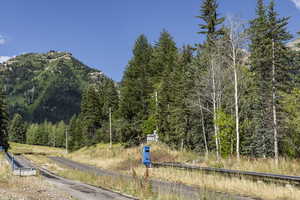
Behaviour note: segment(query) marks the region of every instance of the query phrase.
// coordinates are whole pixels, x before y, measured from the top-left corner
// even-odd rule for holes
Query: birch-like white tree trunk
[[[204,142],[206,154],[206,159],[208,156],[208,152],[209,154],[208,147],[206,133],[205,125],[204,120],[203,109],[201,105],[201,101],[199,97],[199,103],[201,118],[202,130]]]
[[[216,122],[217,118],[217,110],[216,87],[215,72],[215,68],[213,60],[213,58],[211,58],[210,64],[211,69],[212,87],[212,95],[213,111],[214,129],[215,140],[216,148],[216,155],[218,159],[219,157],[219,148],[218,131],[218,126]]]
[[[239,105],[239,93],[238,88],[239,84],[238,69],[239,64],[243,58],[240,58],[238,54],[242,52],[242,49],[246,40],[245,30],[244,25],[238,18],[228,17],[227,19],[228,23],[229,35],[229,41],[231,49],[230,55],[231,61],[231,66],[233,70],[234,78],[234,97],[235,111],[235,115],[236,147],[236,154],[238,161],[240,158],[240,132]]]
[[[276,88],[275,84],[276,78],[275,79],[276,74],[275,57],[275,43],[273,39],[272,41],[272,102],[273,120],[273,124],[274,140],[274,144],[275,162],[277,167],[278,165],[278,142],[277,121],[276,102]]]

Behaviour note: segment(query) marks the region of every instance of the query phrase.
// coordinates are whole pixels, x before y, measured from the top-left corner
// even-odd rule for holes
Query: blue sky
[[[173,36],[179,47],[185,44],[194,44],[201,41],[202,37],[197,34],[199,21],[196,17],[199,13],[199,9],[201,0],[4,0],[1,2],[0,21],[0,56],[14,56],[22,53],[37,52],[46,52],[50,50],[67,51],[71,52],[77,58],[89,66],[102,70],[107,75],[115,80],[120,81],[124,70],[132,54],[131,52],[135,39],[141,34],[145,34],[153,44],[157,40],[162,29],[168,30]],[[255,0],[219,0],[221,15],[236,14],[245,19],[250,19],[254,16],[255,6]],[[294,34],[300,30],[300,0],[276,0],[278,11],[283,16],[291,16],[289,30]]]

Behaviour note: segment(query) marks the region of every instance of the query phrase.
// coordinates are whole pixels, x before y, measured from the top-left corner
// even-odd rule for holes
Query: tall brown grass
[[[45,146],[33,145],[22,144],[10,142],[10,147],[9,151],[15,154],[36,154],[51,155],[55,156],[56,155],[60,155],[65,154],[65,149],[59,148],[49,147]]]
[[[288,185],[287,187],[236,178],[231,178],[215,175],[209,175],[198,172],[193,172],[168,168],[159,168],[150,170],[149,178],[182,183],[212,190],[261,198],[273,200],[278,199],[293,200],[300,199],[300,189]],[[242,157],[239,161],[232,157],[224,159],[216,159],[213,153],[206,157],[201,154],[197,154],[193,152],[185,151],[182,152],[174,150],[163,144],[152,143],[151,148],[152,160],[156,162],[181,162],[193,165],[213,167],[251,171],[275,173],[293,175],[300,175],[300,161],[296,159],[281,158],[276,168],[273,159],[255,159],[246,157]],[[117,171],[123,173],[132,175],[133,168],[139,178],[144,177],[144,167],[141,163],[141,152],[142,146],[131,148],[124,148],[120,145],[115,145],[110,149],[108,144],[100,144],[93,146],[84,148],[67,155],[60,154],[75,161],[99,167],[104,169]]]
[[[300,199],[300,189],[290,186],[286,187],[273,184],[269,184],[236,178],[231,178],[214,175],[209,175],[197,172],[192,172],[167,168],[152,169],[149,177],[163,180],[182,183],[212,190],[222,191],[223,192],[250,196],[273,200],[278,199],[289,199],[293,200]],[[281,158],[276,168],[273,159],[255,159],[246,157],[242,157],[239,161],[235,158],[231,157],[224,159],[217,159],[212,153],[207,157],[203,155],[185,151],[182,152],[173,150],[163,144],[151,144],[151,157],[154,162],[181,162],[193,165],[232,169],[283,174],[300,175],[300,161],[295,159]],[[88,148],[84,148],[69,155],[67,157],[73,160],[106,169],[119,171],[130,175],[134,168],[138,176],[142,176],[144,172],[144,166],[141,165],[141,152],[142,146],[133,148],[123,148],[119,145],[115,146],[110,150],[107,145],[101,144]]]

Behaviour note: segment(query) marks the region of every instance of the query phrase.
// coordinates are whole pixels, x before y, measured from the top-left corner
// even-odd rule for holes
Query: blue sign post
[[[143,149],[143,156],[142,161],[144,165],[148,168],[151,167],[151,161],[150,150],[150,146],[144,146]]]

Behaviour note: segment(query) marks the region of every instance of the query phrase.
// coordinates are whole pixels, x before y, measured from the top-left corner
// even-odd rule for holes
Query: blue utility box
[[[142,160],[143,164],[147,167],[150,167],[151,165],[150,149],[150,146],[144,146],[143,149],[143,156]]]

